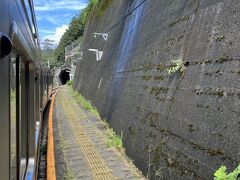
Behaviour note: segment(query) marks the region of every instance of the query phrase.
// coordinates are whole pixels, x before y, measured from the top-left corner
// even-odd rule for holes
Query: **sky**
[[[78,15],[81,10],[87,6],[88,0],[34,0],[34,5],[37,22],[38,28],[38,32],[40,37],[40,41],[42,42],[46,39],[50,39],[55,41],[57,46],[59,42],[61,37],[65,31],[66,31],[71,20],[75,15]]]

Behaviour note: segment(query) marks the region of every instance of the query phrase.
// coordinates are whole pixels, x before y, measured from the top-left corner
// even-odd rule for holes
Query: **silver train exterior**
[[[0,179],[36,179],[39,149],[39,144],[41,124],[43,116],[43,111],[50,97],[52,89],[52,73],[48,68],[43,66],[41,62],[41,54],[34,10],[32,0],[0,0],[0,84],[0,140],[1,144],[0,153]]]

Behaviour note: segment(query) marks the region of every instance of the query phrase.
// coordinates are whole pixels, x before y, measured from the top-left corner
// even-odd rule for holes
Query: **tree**
[[[54,40],[46,39],[41,43],[42,45],[42,54],[43,62],[46,64],[54,64],[56,61],[56,59],[54,51],[55,51],[53,47],[54,45],[55,40],[54,42]]]
[[[54,40],[46,39],[40,44],[42,44],[43,50],[49,50],[53,49],[53,48],[55,41]]]
[[[73,42],[77,40],[80,36],[83,36],[85,26],[89,15],[94,6],[98,3],[98,0],[90,0],[88,6],[84,9],[81,12],[78,16],[73,17],[71,21],[68,29],[63,35],[60,40],[60,42],[55,52],[56,59],[58,63],[63,64],[65,56],[64,57],[65,51],[65,47],[69,45]]]
[[[55,64],[56,63],[56,59],[54,51],[54,49],[49,49],[51,50],[42,50],[42,54],[43,62],[47,64],[50,63],[51,64]]]

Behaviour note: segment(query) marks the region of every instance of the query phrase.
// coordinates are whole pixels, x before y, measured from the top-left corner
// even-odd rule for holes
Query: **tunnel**
[[[63,85],[67,83],[67,81],[71,80],[70,79],[70,75],[69,74],[70,70],[68,69],[64,69],[63,71],[62,69],[59,75],[59,79],[61,84]]]

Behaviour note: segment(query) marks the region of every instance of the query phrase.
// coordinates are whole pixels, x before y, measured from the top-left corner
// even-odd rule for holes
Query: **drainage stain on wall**
[[[120,92],[124,86],[124,76],[122,76],[123,73],[126,69],[127,64],[131,61],[132,50],[131,49],[137,44],[135,44],[137,36],[138,29],[141,22],[141,15],[144,7],[144,3],[135,10],[132,10],[132,7],[136,4],[130,4],[133,5],[129,8],[129,11],[132,12],[131,16],[128,16],[125,21],[123,30],[122,32],[120,41],[117,53],[116,60],[113,73],[114,73],[111,87],[109,99],[107,104],[107,108],[108,112],[107,119],[111,119],[111,115],[113,111],[112,106],[113,108],[113,103],[117,103],[117,98],[120,94],[122,92]]]

